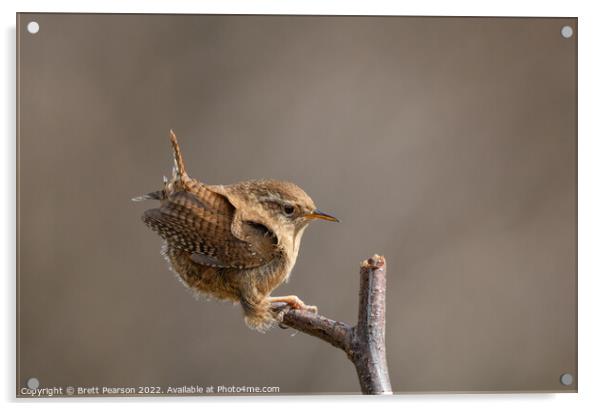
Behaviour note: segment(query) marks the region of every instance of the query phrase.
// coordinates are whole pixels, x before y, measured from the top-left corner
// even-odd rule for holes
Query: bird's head
[[[329,221],[338,222],[338,219],[317,209],[313,201],[306,192],[296,185],[290,182],[274,180],[255,180],[242,183],[235,188],[238,194],[245,197],[244,202],[250,214],[255,214],[260,222],[265,225],[277,235],[286,234],[296,237],[312,221],[319,219]]]

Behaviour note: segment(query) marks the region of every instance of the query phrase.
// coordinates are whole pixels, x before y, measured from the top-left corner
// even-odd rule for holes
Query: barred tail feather
[[[175,165],[175,175],[179,180],[186,179],[188,176],[185,167],[181,151],[178,143],[177,138],[173,130],[170,130],[170,141],[172,145]]]
[[[132,201],[137,202],[148,200],[160,200],[164,199],[165,195],[163,190],[159,191],[157,191],[133,198],[132,197]]]

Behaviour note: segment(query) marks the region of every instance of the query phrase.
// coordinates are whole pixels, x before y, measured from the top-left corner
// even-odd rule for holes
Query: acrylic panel
[[[173,252],[209,270],[234,296],[247,298],[240,279],[267,274],[235,267],[262,267],[263,251],[232,251],[243,242],[232,230],[218,231],[239,215],[248,230],[264,230],[268,253],[298,253],[288,281],[276,281],[272,296],[296,295],[323,316],[353,326],[358,320],[360,262],[376,253],[386,257],[386,361],[392,391],[397,394],[444,392],[577,392],[577,18],[220,15],[21,14],[17,14],[17,144],[18,150],[17,317],[17,396],[360,394],[357,370],[342,349],[275,321],[265,333],[247,327],[240,303],[196,296],[161,255],[162,239],[140,219],[160,201],[131,202],[131,198],[154,192],[165,203],[163,176],[172,184],[172,158],[169,130],[175,131],[189,176],[211,187],[211,202],[194,195],[185,199],[214,220],[209,230],[188,214],[177,223],[160,214],[148,224],[167,230],[179,241]],[[296,222],[282,205],[291,199],[277,188],[250,185],[237,197],[214,188],[252,179],[288,180],[301,188],[322,211],[335,215],[340,222],[312,221],[298,247]],[[314,211],[294,203],[301,220]],[[259,214],[268,222],[243,220]]]

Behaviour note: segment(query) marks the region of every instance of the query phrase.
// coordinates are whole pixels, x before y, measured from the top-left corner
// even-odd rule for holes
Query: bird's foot
[[[274,307],[274,303],[278,303],[276,305],[280,305],[279,303],[283,303],[287,305],[289,309],[300,310],[305,310],[314,313],[314,314],[318,312],[318,308],[315,306],[307,305],[298,297],[294,295],[288,295],[290,296],[270,297],[268,299],[269,303]],[[284,307],[280,307],[278,310],[282,313]]]

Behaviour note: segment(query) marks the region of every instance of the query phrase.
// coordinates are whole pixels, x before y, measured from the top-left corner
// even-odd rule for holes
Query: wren
[[[174,272],[178,274],[183,283],[196,292],[219,299],[240,303],[247,326],[263,332],[277,322],[277,313],[272,307],[272,303],[285,303],[290,308],[317,311],[316,307],[306,305],[296,296],[270,297],[272,291],[287,279],[296,262],[303,233],[311,221],[317,219],[338,222],[336,218],[318,210],[313,201],[301,188],[290,182],[274,180],[251,180],[229,185],[207,185],[188,176],[175,133],[171,130],[170,135],[175,165],[171,179],[164,178],[163,189],[132,199],[138,201],[150,199],[159,201],[159,206],[145,211],[142,217],[143,222],[165,240],[162,252]]]

